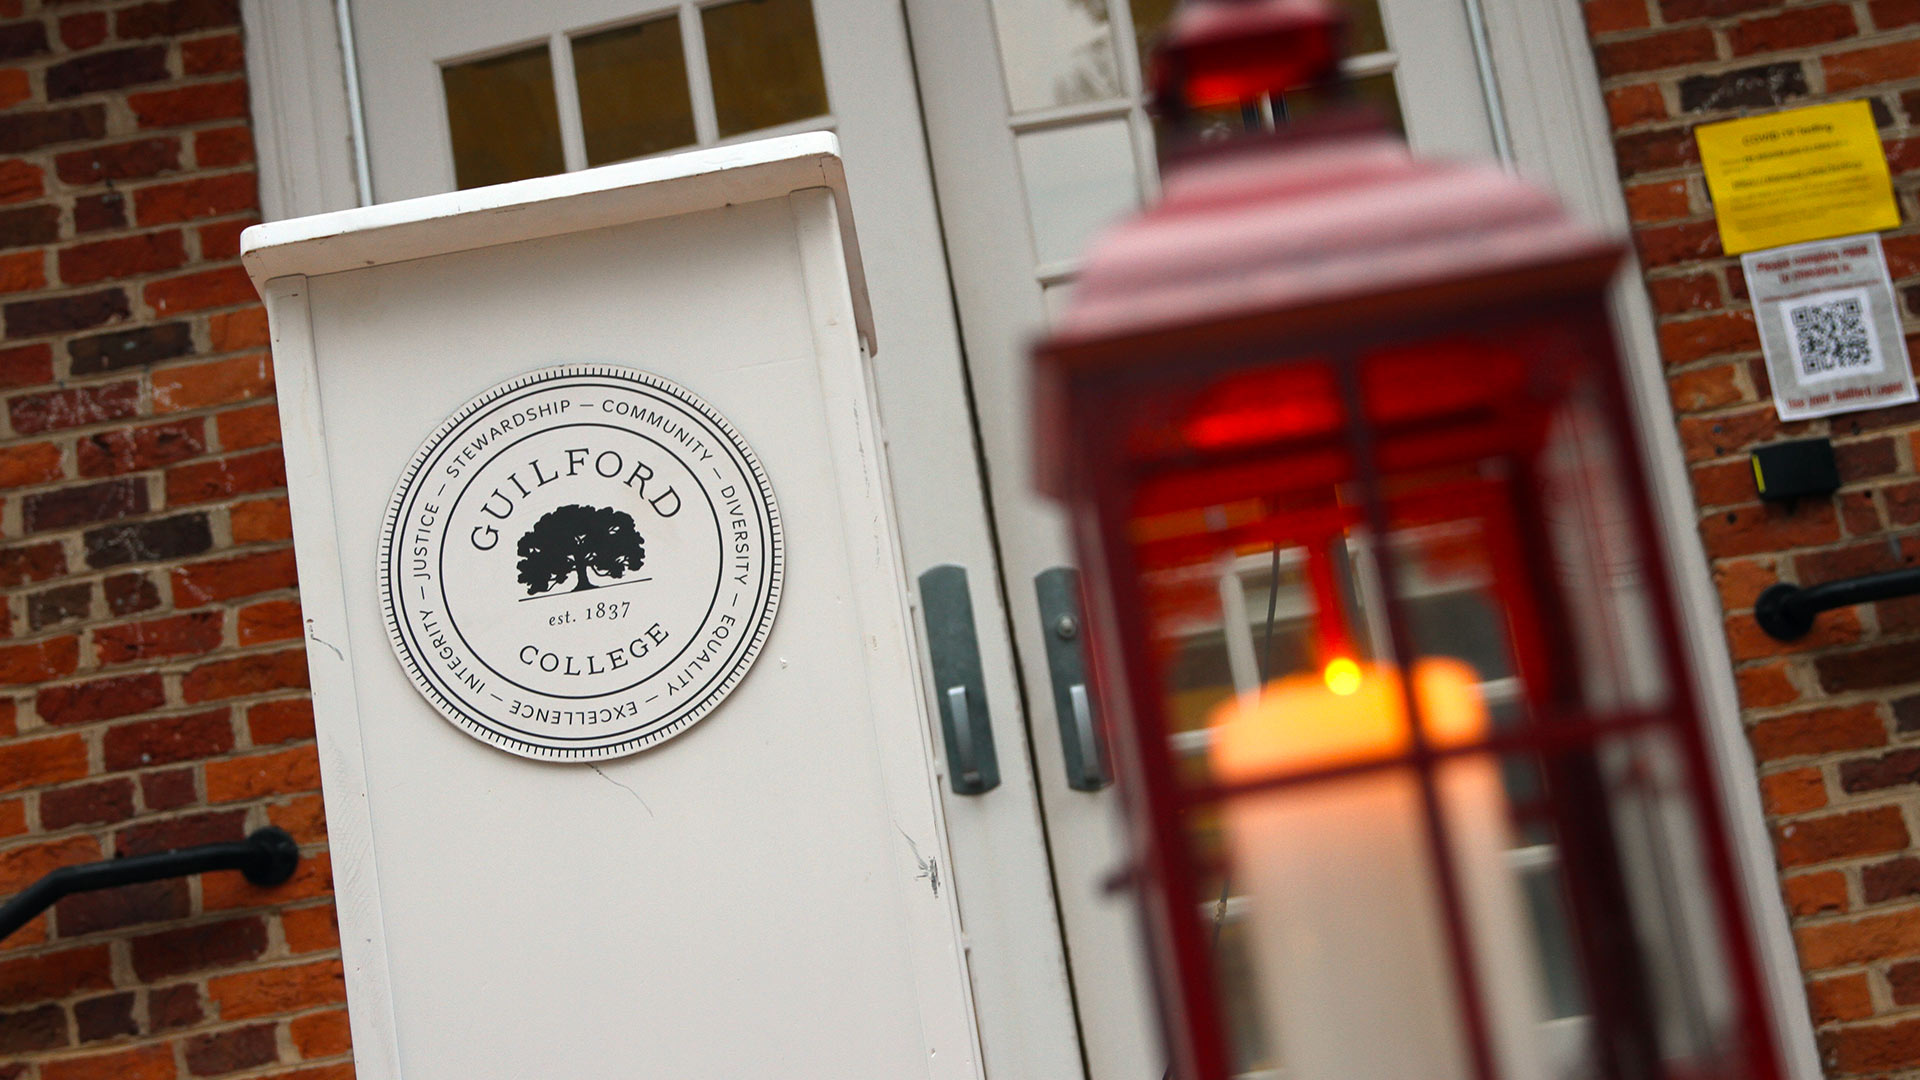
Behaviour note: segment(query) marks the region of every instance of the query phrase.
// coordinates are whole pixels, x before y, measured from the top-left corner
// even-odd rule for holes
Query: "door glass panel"
[[[1347,56],[1358,56],[1388,50],[1388,45],[1379,0],[1336,0],[1336,5],[1346,10],[1348,17]],[[1153,42],[1178,5],[1178,0],[1134,0],[1130,5],[1143,76],[1143,85]]]
[[[1060,262],[1076,257],[1099,228],[1138,204],[1138,189],[1130,130],[1126,120],[1117,119],[1089,124],[1037,130],[1016,136],[1016,148],[1022,172],[1037,258],[1042,264]]]
[[[723,137],[827,114],[829,110],[811,0],[739,0],[701,11],[719,135]]]
[[[558,173],[565,169],[551,59],[546,44],[509,53],[442,67],[442,75],[457,187],[463,189]]]
[[[1113,37],[1104,0],[995,0],[993,7],[1009,96],[1014,113],[1116,97],[1122,93],[1115,60]]]
[[[696,138],[686,66],[678,17],[669,16],[573,39],[572,50],[588,165],[598,165],[651,154],[694,143]]]

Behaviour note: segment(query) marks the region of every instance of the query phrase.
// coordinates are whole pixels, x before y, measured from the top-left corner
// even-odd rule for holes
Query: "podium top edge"
[[[490,186],[265,223],[247,228],[241,237],[242,261],[257,289],[278,278],[329,274],[784,197],[801,190],[825,188],[833,192],[859,333],[871,355],[875,347],[871,313],[837,138],[832,132],[809,132],[698,150]]]

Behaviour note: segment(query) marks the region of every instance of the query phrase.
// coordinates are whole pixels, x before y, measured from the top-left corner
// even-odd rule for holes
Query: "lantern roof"
[[[1416,159],[1399,139],[1377,126],[1332,113],[1311,130],[1278,133],[1200,150],[1169,168],[1160,202],[1102,234],[1089,255],[1065,311],[1039,349],[1041,365],[1073,369],[1136,364],[1172,348],[1188,354],[1201,343],[1228,349],[1237,340],[1270,346],[1275,336],[1316,336],[1351,325],[1375,332],[1384,322],[1417,321],[1487,305],[1604,288],[1624,252],[1621,245],[1573,219],[1545,192],[1491,165]]]

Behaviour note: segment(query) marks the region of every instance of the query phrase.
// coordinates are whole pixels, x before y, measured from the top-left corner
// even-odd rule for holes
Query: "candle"
[[[1223,814],[1235,892],[1247,897],[1250,959],[1258,981],[1259,1006],[1287,1080],[1466,1080],[1471,1074],[1467,1035],[1451,970],[1418,779],[1404,766],[1230,799]],[[1436,772],[1497,1065],[1502,1080],[1534,1080],[1548,1075],[1538,1036],[1546,1004],[1530,919],[1505,856],[1510,832],[1504,791],[1495,759],[1475,755],[1446,760]],[[1276,679],[1255,701],[1226,703],[1216,712],[1210,754],[1216,778],[1225,785],[1278,774],[1404,755],[1411,739],[1399,674],[1394,667],[1337,659],[1322,673]],[[1471,668],[1455,659],[1425,659],[1414,665],[1413,680],[1430,745],[1461,746],[1485,737],[1489,720]]]

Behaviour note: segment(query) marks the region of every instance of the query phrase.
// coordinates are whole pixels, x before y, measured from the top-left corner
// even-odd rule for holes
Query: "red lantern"
[[[1377,125],[1335,112],[1282,132],[1195,148],[1167,163],[1163,201],[1102,239],[1036,364],[1042,483],[1071,508],[1110,736],[1122,779],[1175,1076],[1211,1080],[1278,1070],[1289,1080],[1732,1080],[1781,1076],[1704,731],[1690,691],[1604,297],[1622,253],[1529,186],[1493,168],[1417,161]],[[1338,25],[1318,1],[1190,4],[1160,58],[1162,104],[1199,108],[1330,70],[1320,57]],[[1281,56],[1235,46],[1230,27],[1242,14]]]

